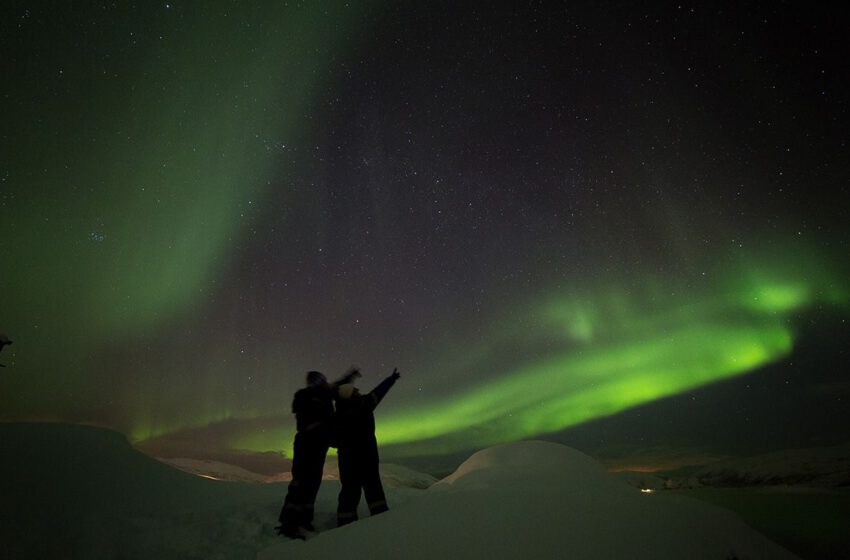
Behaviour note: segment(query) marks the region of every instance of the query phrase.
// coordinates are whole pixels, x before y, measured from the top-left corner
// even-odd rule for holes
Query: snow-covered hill
[[[343,554],[351,558],[390,559],[414,559],[454,558],[491,560],[500,558],[667,559],[788,559],[796,557],[746,526],[731,512],[683,497],[643,494],[602,469],[596,461],[581,453],[561,445],[542,442],[524,442],[491,448],[474,454],[453,473],[416,498],[379,516],[322,534],[307,542],[282,542],[260,552],[258,560],[293,558],[330,558]]]
[[[187,474],[135,451],[122,435],[100,428],[44,424],[0,424],[0,497],[0,535],[5,559],[49,558],[196,559],[372,558],[441,559],[558,558],[747,559],[789,559],[794,557],[742,523],[734,514],[684,497],[642,493],[608,474],[588,456],[555,443],[527,442],[493,448],[476,453],[453,474],[426,490],[386,485],[391,511],[370,519],[363,509],[364,519],[340,529],[333,528],[338,481],[324,481],[316,504],[318,536],[307,542],[283,540],[272,532],[287,485],[214,481]],[[416,477],[404,471],[405,481]]]

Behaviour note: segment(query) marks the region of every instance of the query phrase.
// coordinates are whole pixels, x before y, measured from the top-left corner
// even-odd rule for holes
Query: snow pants
[[[315,501],[322,479],[324,465],[329,445],[326,435],[312,435],[299,432],[295,435],[292,469],[292,477],[282,509],[279,516],[282,533],[293,532],[299,527],[310,527],[313,519]]]
[[[352,522],[358,519],[357,511],[361,496],[361,492],[365,494],[366,501],[372,516],[389,510],[379,474],[379,459],[376,441],[349,444],[341,443],[338,452],[339,469],[341,489],[338,499],[337,521],[339,526]]]

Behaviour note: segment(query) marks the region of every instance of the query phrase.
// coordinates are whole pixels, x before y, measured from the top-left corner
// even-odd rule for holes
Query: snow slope
[[[307,542],[282,542],[259,552],[258,560],[293,558],[332,558],[344,553],[349,558],[391,559],[415,559],[454,558],[490,560],[501,558],[662,559],[788,559],[796,557],[746,526],[731,512],[679,496],[644,494],[609,474],[590,457],[561,445],[542,442],[524,442],[491,448],[474,454],[452,474],[427,490],[423,495],[383,514],[336,530],[326,532]]]
[[[733,513],[679,496],[646,495],[607,474],[593,459],[558,444],[527,442],[493,448],[475,454],[450,476],[426,490],[386,485],[390,512],[362,520],[341,529],[333,528],[338,481],[324,481],[317,502],[316,526],[324,532],[307,542],[283,540],[272,532],[287,485],[213,481],[184,473],[134,450],[122,435],[99,428],[50,424],[0,424],[0,539],[5,559],[43,558],[202,559],[378,558],[443,559],[555,558],[784,559],[794,557],[744,525]],[[420,478],[404,471],[397,475],[406,480]]]
[[[0,558],[14,560],[58,558],[69,559],[102,559],[215,560],[255,558],[257,551],[280,541],[274,530],[287,485],[215,481],[185,473],[133,449],[124,436],[110,430],[88,426],[41,423],[0,423]],[[423,492],[400,485],[416,486],[433,482],[430,476],[389,465],[385,479],[390,504],[401,504]],[[332,480],[324,482],[318,498],[316,526],[322,529],[332,529],[339,482]],[[249,476],[227,464],[189,464],[199,470],[209,467],[225,476]]]
[[[259,548],[274,541],[270,525],[276,517],[285,485],[242,484],[207,480],[177,470],[133,449],[123,435],[106,429],[84,426],[53,424],[0,424],[0,500],[0,540],[3,544],[3,558],[15,559],[42,558],[251,558]],[[266,541],[261,538],[263,530],[269,533]]]

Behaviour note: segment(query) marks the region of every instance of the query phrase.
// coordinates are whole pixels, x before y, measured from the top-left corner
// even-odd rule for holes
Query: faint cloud
[[[710,452],[700,448],[690,447],[657,446],[647,447],[627,447],[624,446],[597,451],[596,455],[598,459],[609,471],[616,472],[624,471],[645,472],[658,472],[671,471],[686,467],[692,467],[701,466],[728,458],[728,456]]]

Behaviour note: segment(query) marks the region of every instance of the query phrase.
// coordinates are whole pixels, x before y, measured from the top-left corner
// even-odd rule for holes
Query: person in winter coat
[[[292,408],[296,418],[296,430],[292,468],[292,477],[279,518],[280,525],[277,529],[278,534],[293,538],[304,538],[303,531],[314,531],[312,524],[315,500],[322,480],[323,468],[332,437],[332,423],[334,414],[333,399],[337,386],[350,383],[360,374],[356,369],[352,369],[342,378],[333,384],[328,383],[325,375],[317,371],[311,371],[306,375],[307,387],[295,392]]]
[[[344,384],[338,387],[335,422],[338,444],[338,458],[340,481],[342,486],[338,499],[337,521],[339,526],[355,521],[358,517],[357,511],[362,491],[364,494],[371,514],[375,515],[389,510],[379,474],[379,460],[373,411],[400,376],[395,368],[393,373],[368,394],[362,396],[352,384]]]

